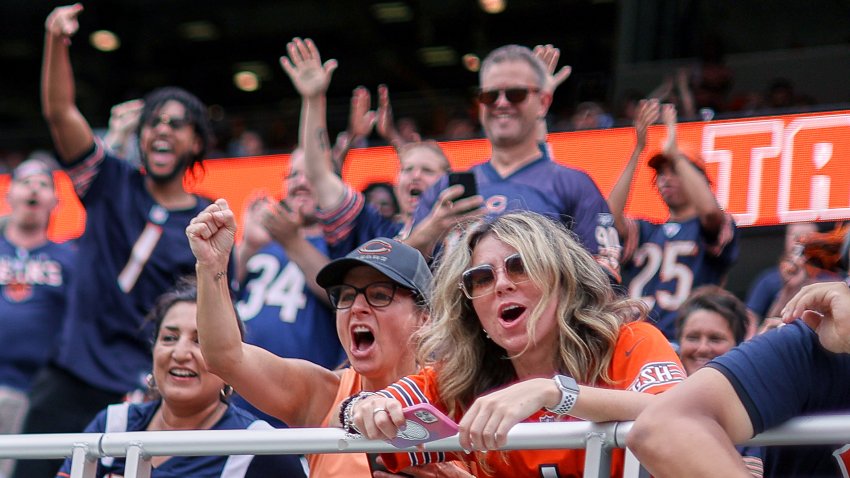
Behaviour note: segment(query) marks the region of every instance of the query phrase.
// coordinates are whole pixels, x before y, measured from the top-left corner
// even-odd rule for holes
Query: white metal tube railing
[[[348,439],[340,429],[326,428],[304,428],[273,430],[227,430],[21,435],[0,435],[0,458],[36,459],[73,457],[72,478],[94,477],[94,461],[102,456],[127,457],[126,478],[148,478],[150,474],[150,456],[183,456],[216,455],[392,452],[398,449],[382,441]],[[529,449],[572,449],[587,448],[585,477],[604,477],[609,475],[610,449],[623,447],[632,422],[593,423],[589,422],[559,422],[555,423],[521,423],[509,431],[506,450]],[[799,417],[745,442],[752,445],[824,445],[850,442],[850,415]],[[424,444],[424,451],[457,451],[461,450],[456,436]],[[645,476],[633,456],[628,456],[624,478]]]

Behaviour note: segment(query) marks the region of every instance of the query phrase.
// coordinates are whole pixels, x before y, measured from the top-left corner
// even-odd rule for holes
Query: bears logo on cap
[[[392,251],[393,247],[390,243],[380,240],[372,240],[362,245],[358,250],[359,253],[365,255],[384,255],[388,254]]]

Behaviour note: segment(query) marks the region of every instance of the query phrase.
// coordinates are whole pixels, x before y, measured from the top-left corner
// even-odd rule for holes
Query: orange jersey
[[[686,375],[677,355],[660,331],[654,326],[645,322],[632,322],[622,326],[608,370],[612,384],[593,384],[594,386],[656,394],[664,391],[685,379]],[[450,459],[465,461],[478,470],[477,476],[548,477],[578,477],[583,475],[585,450],[559,450],[524,450],[478,454],[486,459],[489,472],[480,469],[473,455],[446,453],[430,453],[416,452],[389,454],[381,454],[384,461],[390,471],[397,471],[412,464],[417,465]],[[404,407],[419,403],[430,403],[444,412],[448,409],[437,394],[437,375],[433,368],[425,368],[419,374],[403,378],[380,393],[400,401]],[[545,410],[541,410],[524,421],[529,422],[544,422],[576,420],[570,417],[559,417]],[[614,450],[612,461],[612,476],[621,476],[624,459],[623,450]],[[462,416],[456,415],[453,419],[458,422]]]

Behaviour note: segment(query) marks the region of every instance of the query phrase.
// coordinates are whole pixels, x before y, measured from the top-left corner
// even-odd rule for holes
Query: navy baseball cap
[[[33,175],[46,175],[53,182],[53,175],[52,168],[47,164],[39,159],[27,159],[18,165],[12,172],[12,181],[21,181]]]
[[[321,287],[326,288],[336,285],[342,284],[346,273],[352,268],[363,265],[369,266],[384,274],[397,284],[414,291],[426,300],[430,300],[432,274],[422,255],[417,249],[395,240],[383,237],[379,237],[366,242],[342,258],[332,261],[319,271],[316,280]]]

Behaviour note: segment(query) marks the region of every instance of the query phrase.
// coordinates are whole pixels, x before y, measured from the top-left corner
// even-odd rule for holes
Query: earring
[[[152,373],[150,373],[145,376],[145,381],[147,386],[150,391],[156,391],[157,389],[157,385],[155,381],[155,379]]]
[[[225,384],[220,391],[220,397],[221,401],[226,402],[227,402],[230,396],[232,395],[233,391],[233,387],[228,384]]]
[[[486,339],[490,339],[490,337],[487,331],[485,330],[487,329],[482,329],[482,330],[484,333]]]

